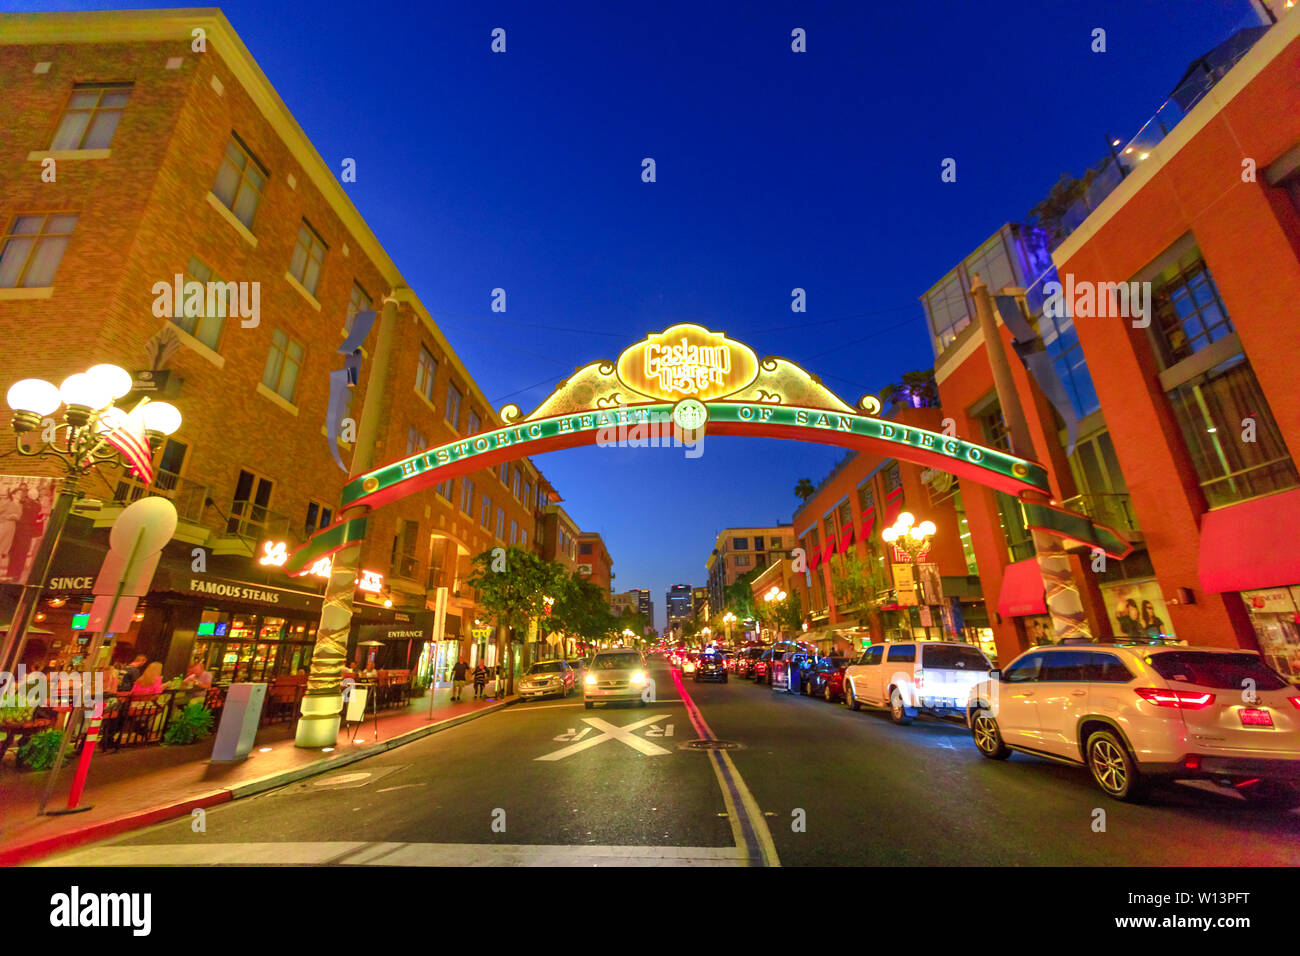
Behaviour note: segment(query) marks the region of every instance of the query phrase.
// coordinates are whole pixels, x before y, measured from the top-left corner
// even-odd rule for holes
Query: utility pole
[[[337,740],[343,702],[341,686],[353,611],[357,575],[364,540],[346,546],[334,555],[322,606],[321,617],[313,650],[307,686],[301,705],[301,717],[296,727],[295,746],[307,748],[333,747]],[[379,327],[349,472],[349,481],[373,469],[376,445],[381,433],[381,419],[384,400],[387,394],[390,363],[397,325],[397,302],[394,289],[384,300],[378,323]],[[336,517],[341,522],[363,516],[371,509],[360,504],[341,510]]]
[[[975,301],[976,312],[1003,417],[1014,455],[1034,461],[1035,453],[1019,396],[1015,389],[1010,367],[994,315],[989,289],[977,272],[972,278],[971,291]],[[1091,637],[1078,586],[1074,579],[1068,556],[1058,537],[1036,530],[1031,532],[1043,585],[1048,611],[1052,621],[1055,643],[1073,637]]]

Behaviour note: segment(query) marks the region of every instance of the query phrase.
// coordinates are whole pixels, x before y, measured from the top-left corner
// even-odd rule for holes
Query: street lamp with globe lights
[[[914,516],[908,512],[903,512],[898,517],[894,525],[882,531],[882,540],[908,555],[909,566],[918,560],[919,556],[927,551],[932,537],[937,529],[933,522],[926,520],[916,525]]]
[[[128,422],[129,414],[114,403],[132,391],[132,378],[126,370],[112,364],[101,364],[66,378],[58,387],[37,377],[19,380],[9,388],[6,398],[13,415],[16,451],[25,458],[54,458],[62,467],[62,480],[29,574],[13,614],[0,659],[0,669],[12,672],[21,660],[28,633],[53,562],[56,547],[74,503],[85,494],[78,488],[82,478],[103,464],[135,470],[133,463],[109,439],[109,432]],[[133,409],[147,437],[149,455],[156,453],[164,437],[179,429],[182,414],[171,404],[144,399]],[[62,405],[62,423],[51,418]]]
[[[779,604],[785,601],[789,595],[777,585],[773,585],[764,595],[764,600],[767,605]],[[774,640],[778,638],[781,630],[775,616],[776,609],[773,607],[773,630]]]
[[[727,611],[722,618],[725,626],[726,638],[726,643],[729,648],[732,642],[731,635],[731,631],[732,625],[737,619],[733,612]]]

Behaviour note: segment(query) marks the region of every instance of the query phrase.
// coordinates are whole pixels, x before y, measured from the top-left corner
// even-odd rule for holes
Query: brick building
[[[330,371],[342,366],[338,349],[355,313],[395,300],[399,317],[375,463],[501,425],[497,413],[349,200],[337,172],[322,160],[225,18],[214,10],[0,16],[0,100],[6,103],[0,149],[0,331],[10,356],[0,387],[33,375],[56,382],[101,361],[149,374],[185,419],[160,453],[154,488],[146,489],[119,473],[84,483],[105,504],[95,518],[73,517],[55,562],[43,627],[49,634],[33,654],[66,655],[76,649],[70,621],[90,589],[68,586],[97,572],[111,522],[125,504],[145,493],[166,495],[176,503],[181,522],[133,631],[119,637],[118,656],[134,648],[164,662],[167,678],[183,670],[192,653],[202,653],[218,680],[249,679],[296,671],[309,661],[323,584],[317,577],[291,579],[262,559],[280,541],[290,550],[332,519],[346,476],[330,455],[325,427]],[[494,651],[483,632],[470,646],[475,597],[466,584],[472,556],[488,548],[535,539],[540,476],[524,459],[462,477],[373,513],[361,566],[383,576],[381,591],[359,594],[353,634],[386,640],[378,663],[442,675],[449,661]],[[236,282],[258,306],[249,316],[230,315],[204,294],[169,303],[178,275],[181,282]],[[349,414],[359,415],[371,369],[365,361]],[[206,52],[191,50],[194,29],[206,34]],[[205,549],[206,571],[194,571],[194,548]],[[34,468],[26,458],[5,472]],[[352,448],[339,442],[344,464]]]
[[[1300,487],[1294,454],[1300,443],[1300,402],[1292,385],[1300,282],[1300,139],[1300,16],[1281,8],[1276,25],[1235,34],[1204,57],[1204,68],[1189,72],[1153,122],[1127,144],[1116,140],[1114,157],[1066,215],[1043,234],[1021,226],[1006,226],[923,297],[937,358],[936,372],[944,413],[955,420],[958,434],[1006,448],[1006,431],[970,293],[971,274],[979,272],[992,290],[1025,289],[1030,320],[1062,383],[1069,404],[1054,406],[1012,351],[1010,330],[999,328],[1036,457],[1048,469],[1054,498],[1117,529],[1134,547],[1127,559],[1102,565],[1071,558],[1091,633],[1261,649],[1280,672],[1300,679]],[[985,488],[963,494],[981,581],[998,603],[993,625],[1004,659],[1043,636],[1041,581],[1015,570],[1033,564],[1034,547],[1015,502]],[[1136,283],[1137,299],[1107,298],[1111,315],[1063,292],[1097,289],[1099,283]],[[1061,284],[1067,315],[1045,310],[1047,282]],[[1065,413],[1077,421],[1076,447],[1069,453]],[[1149,312],[1135,307],[1149,292]]]
[[[716,537],[714,546],[706,562],[710,614],[724,613],[725,609],[725,589],[743,575],[766,568],[770,562],[785,557],[794,545],[793,529],[788,525],[723,528]]]
[[[577,533],[577,571],[604,591],[607,597],[611,593],[613,574],[611,557],[600,534],[595,532],[581,532]]]
[[[782,561],[782,572],[767,571],[753,582],[756,603],[773,583],[799,599],[808,626],[804,636],[825,652],[859,650],[868,641],[919,639],[968,640],[992,652],[988,618],[973,561],[962,503],[964,488],[954,476],[894,459],[858,452],[846,456],[793,515],[793,526],[808,569],[801,573],[793,570],[793,561]],[[895,577],[896,565],[911,563],[905,554],[894,554],[880,536],[906,510],[917,523],[930,519],[937,528],[927,553],[919,556],[918,566],[934,567],[939,580],[928,570],[918,575],[922,588],[900,586]],[[875,616],[857,603],[850,605],[837,596],[836,576],[843,571],[846,554],[878,566],[878,603]],[[917,408],[898,405],[883,416],[901,424],[941,432],[943,414],[936,408]]]

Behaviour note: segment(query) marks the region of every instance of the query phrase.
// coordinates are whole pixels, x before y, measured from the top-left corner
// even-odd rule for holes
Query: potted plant
[[[17,763],[20,768],[34,770],[47,770],[53,766],[63,737],[63,731],[50,728],[35,733],[28,737],[19,747],[16,755]]]
[[[174,716],[164,732],[164,745],[185,745],[193,743],[201,739],[211,732],[213,721],[213,715],[199,700],[190,702]]]

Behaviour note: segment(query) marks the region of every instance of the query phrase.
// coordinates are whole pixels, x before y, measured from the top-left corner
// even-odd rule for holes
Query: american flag
[[[127,413],[117,408],[111,408],[101,416],[99,426],[103,439],[117,449],[145,485],[151,484],[154,476],[151,451],[145,433],[141,412],[142,406],[138,406],[133,412]]]

